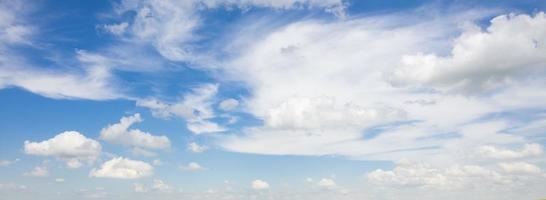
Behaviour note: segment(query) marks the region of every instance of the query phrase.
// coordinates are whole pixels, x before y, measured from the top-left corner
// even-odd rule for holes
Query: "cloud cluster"
[[[398,160],[404,158],[425,159],[431,162],[454,162],[459,148],[473,149],[481,146],[492,145],[508,146],[532,143],[526,132],[506,132],[522,125],[502,116],[492,119],[495,113],[514,112],[519,109],[540,108],[546,105],[538,99],[546,94],[540,88],[546,84],[540,77],[546,72],[543,57],[543,33],[544,13],[531,15],[521,14],[501,15],[494,18],[482,28],[475,21],[489,19],[492,12],[485,10],[469,10],[457,13],[448,13],[432,18],[396,14],[362,17],[341,21],[304,20],[293,22],[281,27],[269,27],[267,22],[261,21],[241,29],[247,32],[265,31],[264,37],[240,36],[226,45],[235,55],[224,68],[225,74],[231,79],[243,81],[252,93],[245,101],[245,111],[263,121],[262,125],[243,128],[238,134],[222,138],[218,144],[230,151],[264,154],[287,155],[339,155],[360,159]],[[530,149],[525,154],[537,150]],[[511,54],[515,49],[519,53]]]
[[[258,179],[259,180],[255,180],[251,182],[251,188],[255,190],[260,190],[269,189],[269,183],[266,182]]]
[[[112,143],[116,144],[120,144],[137,148],[152,149],[166,149],[170,148],[170,140],[165,136],[156,136],[138,129],[129,129],[133,124],[138,123],[143,121],[139,113],[137,113],[131,116],[121,118],[119,123],[109,125],[108,127],[102,129],[100,133],[100,139]]]
[[[145,162],[121,157],[117,157],[103,163],[99,168],[93,168],[89,174],[90,177],[103,178],[129,179],[136,179],[153,175],[153,166]]]
[[[542,52],[546,51],[546,15],[541,12],[533,16],[512,14],[499,16],[492,19],[486,30],[482,30],[476,25],[469,25],[460,36],[456,38],[450,55],[445,57],[429,54],[408,55],[404,56],[399,67],[394,70],[391,77],[394,84],[405,86],[412,84],[420,84],[437,88],[479,94],[484,91],[498,89],[524,79],[532,79],[545,74],[546,55]]]
[[[51,156],[56,158],[65,162],[68,167],[73,168],[79,168],[84,163],[92,163],[100,156],[102,147],[99,142],[88,138],[76,131],[68,131],[61,133],[50,139],[40,142],[25,141],[24,148],[25,153],[30,155],[45,156]]]

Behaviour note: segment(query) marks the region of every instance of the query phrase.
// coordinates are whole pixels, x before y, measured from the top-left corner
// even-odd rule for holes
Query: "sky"
[[[508,1],[430,0],[107,0],[100,1],[30,0],[11,1],[0,0],[0,200],[51,200],[94,199],[121,200],[181,199],[196,200],[366,200],[433,199],[538,200],[546,198],[546,58],[546,2],[539,0]]]

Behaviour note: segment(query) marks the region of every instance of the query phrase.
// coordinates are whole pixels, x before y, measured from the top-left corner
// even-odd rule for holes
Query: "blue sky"
[[[546,25],[546,2],[535,0],[511,1],[423,1],[271,0],[209,0],[15,1],[0,1],[0,199],[245,199],[347,199],[540,199],[546,197],[546,159],[543,148],[546,143]]]

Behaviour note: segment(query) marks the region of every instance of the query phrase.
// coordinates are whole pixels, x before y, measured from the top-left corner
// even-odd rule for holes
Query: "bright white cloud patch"
[[[546,51],[546,15],[541,11],[534,16],[509,14],[496,17],[491,20],[491,25],[484,30],[474,24],[470,26],[455,40],[450,56],[444,57],[433,54],[421,54],[404,56],[399,67],[393,72],[392,77],[393,82],[400,85],[416,83],[430,86],[472,93],[500,88],[522,79],[531,79],[537,75],[542,76],[545,71],[546,55],[542,52]]]
[[[170,148],[170,140],[165,136],[156,136],[138,129],[129,129],[133,124],[137,123],[142,122],[142,119],[138,113],[131,116],[121,118],[119,123],[110,125],[107,127],[101,130],[100,137],[101,139],[111,143],[117,144],[121,144],[126,146],[130,146],[138,148],[155,149],[166,149]]]
[[[102,164],[99,168],[93,168],[89,175],[90,177],[105,178],[128,179],[134,179],[151,176],[153,173],[153,166],[145,162],[136,160],[131,160],[127,158],[120,157],[116,157]]]
[[[79,168],[84,163],[92,163],[101,155],[101,145],[95,140],[87,138],[83,135],[75,131],[68,131],[59,134],[52,138],[41,142],[37,142],[25,141],[24,148],[25,153],[30,155],[45,156],[51,156],[56,158],[65,162],[68,167],[73,168]]]
[[[498,148],[494,146],[488,145],[482,146],[478,148],[477,153],[478,155],[486,158],[501,159],[514,159],[527,157],[532,156],[538,156],[542,154],[543,152],[542,146],[538,144],[525,144],[521,150],[513,150]]]
[[[264,181],[260,180],[255,180],[251,182],[251,188],[257,190],[261,190],[268,189],[270,187],[268,183]]]

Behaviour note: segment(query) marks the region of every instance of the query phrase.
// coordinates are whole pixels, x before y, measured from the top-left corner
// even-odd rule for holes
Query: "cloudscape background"
[[[422,199],[546,199],[546,26],[546,2],[539,0],[502,1],[436,0],[354,0],[200,0],[14,1],[0,0],[0,200],[119,199],[190,199],[203,200],[234,199],[309,200]]]

